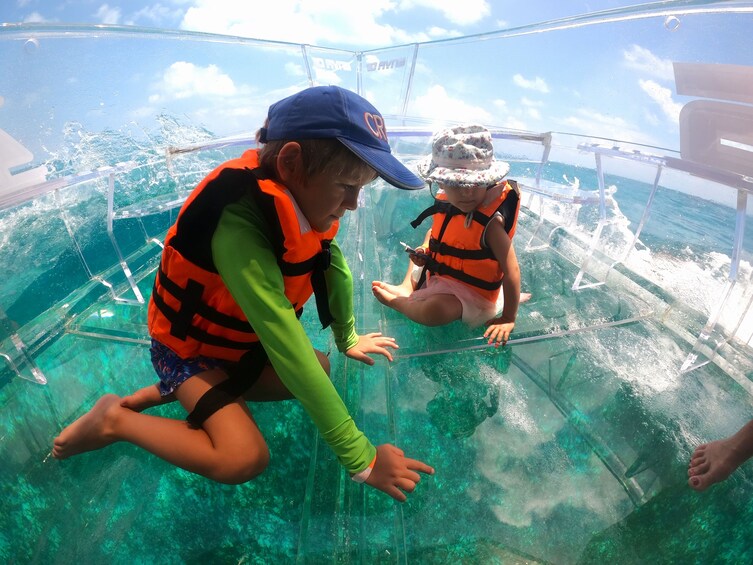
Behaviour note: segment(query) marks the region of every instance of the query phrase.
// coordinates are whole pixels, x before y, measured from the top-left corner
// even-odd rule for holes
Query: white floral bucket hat
[[[424,180],[452,187],[476,186],[486,188],[496,185],[508,174],[510,168],[508,163],[495,160],[491,133],[481,125],[468,124],[450,127],[436,133],[433,138],[432,147],[432,155],[419,162],[417,166],[418,173]]]

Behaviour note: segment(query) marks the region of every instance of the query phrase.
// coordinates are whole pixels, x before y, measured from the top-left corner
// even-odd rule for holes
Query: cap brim
[[[390,184],[398,188],[408,190],[414,190],[421,189],[426,187],[426,182],[414,174],[389,152],[382,150],[355,143],[350,140],[342,138],[338,138],[343,144],[375,170],[380,177]]]

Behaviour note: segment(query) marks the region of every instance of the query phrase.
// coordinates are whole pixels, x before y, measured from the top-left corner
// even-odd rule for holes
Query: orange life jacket
[[[315,293],[320,320],[325,328],[333,320],[329,311],[324,272],[329,266],[331,241],[339,228],[336,221],[325,234],[312,229],[302,234],[294,203],[283,185],[265,178],[258,166],[258,150],[248,150],[239,158],[226,162],[207,176],[191,194],[181,209],[176,222],[168,232],[148,311],[148,325],[151,336],[169,347],[184,359],[200,355],[232,361],[237,361],[260,341],[246,317],[219,276],[212,257],[211,241],[224,207],[250,192],[268,222],[272,242],[283,277],[285,294],[299,316],[306,301]]]
[[[434,216],[429,245],[429,256],[418,284],[422,285],[427,275],[435,274],[452,278],[472,287],[474,291],[486,297],[489,301],[496,302],[502,282],[503,274],[501,266],[494,256],[491,248],[483,244],[484,233],[487,225],[497,213],[502,215],[506,232],[512,238],[515,232],[520,204],[520,196],[517,184],[514,180],[507,180],[504,185],[501,194],[487,205],[468,214],[463,212],[448,202],[444,193],[437,194],[433,205],[422,212],[411,224],[415,228],[429,215]]]

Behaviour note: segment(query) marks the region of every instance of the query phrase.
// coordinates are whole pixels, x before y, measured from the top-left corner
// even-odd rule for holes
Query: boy
[[[521,297],[519,265],[511,239],[515,230],[520,202],[517,186],[514,181],[504,181],[510,165],[494,160],[494,150],[490,132],[481,125],[460,125],[440,131],[433,137],[432,154],[418,165],[419,174],[429,183],[436,183],[440,190],[433,205],[412,222],[414,228],[431,214],[434,219],[423,245],[410,254],[411,261],[424,269],[419,279],[415,279],[412,264],[400,286],[377,281],[372,282],[372,291],[378,300],[414,321],[427,326],[439,326],[461,319],[472,327],[488,324],[484,336],[497,345],[506,343],[513,329]],[[503,293],[504,303],[501,315],[497,317],[500,286]]]
[[[388,349],[397,347],[393,339],[377,333],[357,336],[352,308],[352,277],[334,237],[344,212],[356,209],[360,189],[378,175],[403,190],[421,188],[424,184],[391,155],[383,120],[372,105],[356,94],[337,87],[313,87],[273,104],[258,138],[263,147],[222,165],[199,184],[182,208],[175,225],[169,230],[148,313],[152,361],[160,379],[159,387],[148,387],[124,399],[108,394],[54,440],[53,456],[60,459],[127,440],[178,466],[220,482],[234,484],[250,480],[267,468],[269,450],[244,399],[269,400],[297,397],[354,481],[365,482],[402,502],[420,480],[419,472],[434,473],[430,466],[406,457],[399,448],[386,444],[375,448],[356,426],[329,379],[329,361],[323,353],[314,350],[298,319],[302,306],[313,292],[321,324],[332,326],[338,349],[354,359],[373,365],[368,354],[377,353],[393,359]],[[144,414],[139,410],[177,397],[189,414],[186,422]]]

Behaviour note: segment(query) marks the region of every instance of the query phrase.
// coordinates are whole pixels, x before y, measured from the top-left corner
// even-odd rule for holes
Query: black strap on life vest
[[[170,334],[179,339],[184,340],[190,337],[202,343],[214,346],[237,350],[246,350],[256,345],[258,341],[238,341],[208,333],[192,324],[193,316],[197,314],[217,325],[238,331],[248,333],[250,339],[256,334],[248,322],[220,312],[200,300],[204,286],[191,278],[184,289],[169,278],[160,267],[158,274],[160,285],[182,303],[179,311],[169,306],[157,291],[156,278],[152,294],[152,299],[155,305],[170,323]],[[300,318],[304,309],[300,306],[296,311],[296,316]]]
[[[328,294],[324,272],[330,267],[331,259],[330,240],[321,240],[322,250],[310,259],[297,263],[289,263],[282,258],[285,251],[284,244],[285,238],[274,203],[274,197],[258,189],[252,192],[258,206],[267,219],[272,235],[271,240],[282,274],[286,276],[299,276],[311,272],[313,277],[311,281],[316,303],[318,316],[323,329],[329,326],[334,320],[329,307]],[[267,180],[272,178],[260,168],[252,171],[257,180]],[[294,308],[302,308],[303,305],[293,304]]]
[[[185,340],[190,337],[204,344],[236,350],[246,350],[255,345],[253,328],[248,322],[225,314],[210,307],[201,300],[203,285],[193,279],[189,279],[185,289],[168,278],[160,266],[157,276],[162,287],[180,301],[180,309],[176,310],[168,305],[157,291],[157,278],[151,295],[155,305],[170,323],[170,334],[178,339]],[[217,325],[249,334],[249,341],[239,341],[209,333],[195,326],[192,322],[196,314]]]
[[[512,188],[508,193],[505,199],[500,205],[495,212],[500,214],[504,220],[505,231],[509,234],[516,222],[520,198],[519,189],[516,181],[510,179],[506,181]],[[444,213],[446,216],[445,223],[442,228],[442,234],[448,221],[448,217],[465,214],[447,201],[435,199],[434,203],[423,211],[411,222],[411,226],[415,229],[428,217],[432,216],[436,213]],[[473,210],[472,220],[486,226],[493,216],[487,216],[476,210]]]
[[[187,421],[192,428],[200,428],[208,418],[220,409],[238,399],[256,383],[268,361],[267,353],[258,341],[253,349],[248,352],[236,363],[228,363],[224,368],[228,374],[228,378],[210,389],[198,400],[193,410],[187,417]]]
[[[317,308],[317,313],[323,329],[327,328],[334,320],[329,307],[329,302],[325,274],[331,263],[331,240],[321,240],[322,251],[307,260],[297,263],[292,263],[279,259],[278,264],[283,275],[288,276],[300,276],[305,274],[311,272],[312,276],[311,281]]]
[[[318,316],[323,329],[327,328],[334,320],[329,305],[329,300],[325,276],[325,272],[329,267],[331,263],[331,256],[330,241],[324,240],[322,243],[322,251],[315,256],[316,261],[313,269],[311,282],[314,293]]]
[[[497,290],[502,284],[502,280],[491,282],[470,275],[460,270],[455,269],[437,261],[432,257],[428,257],[416,288],[420,288],[425,281],[427,271],[433,274],[444,275],[450,276],[458,280],[485,290]]]
[[[496,211],[504,218],[504,229],[509,235],[516,223],[520,204],[520,191],[518,187],[517,181],[511,179],[506,181],[513,188],[508,193],[505,199]]]

